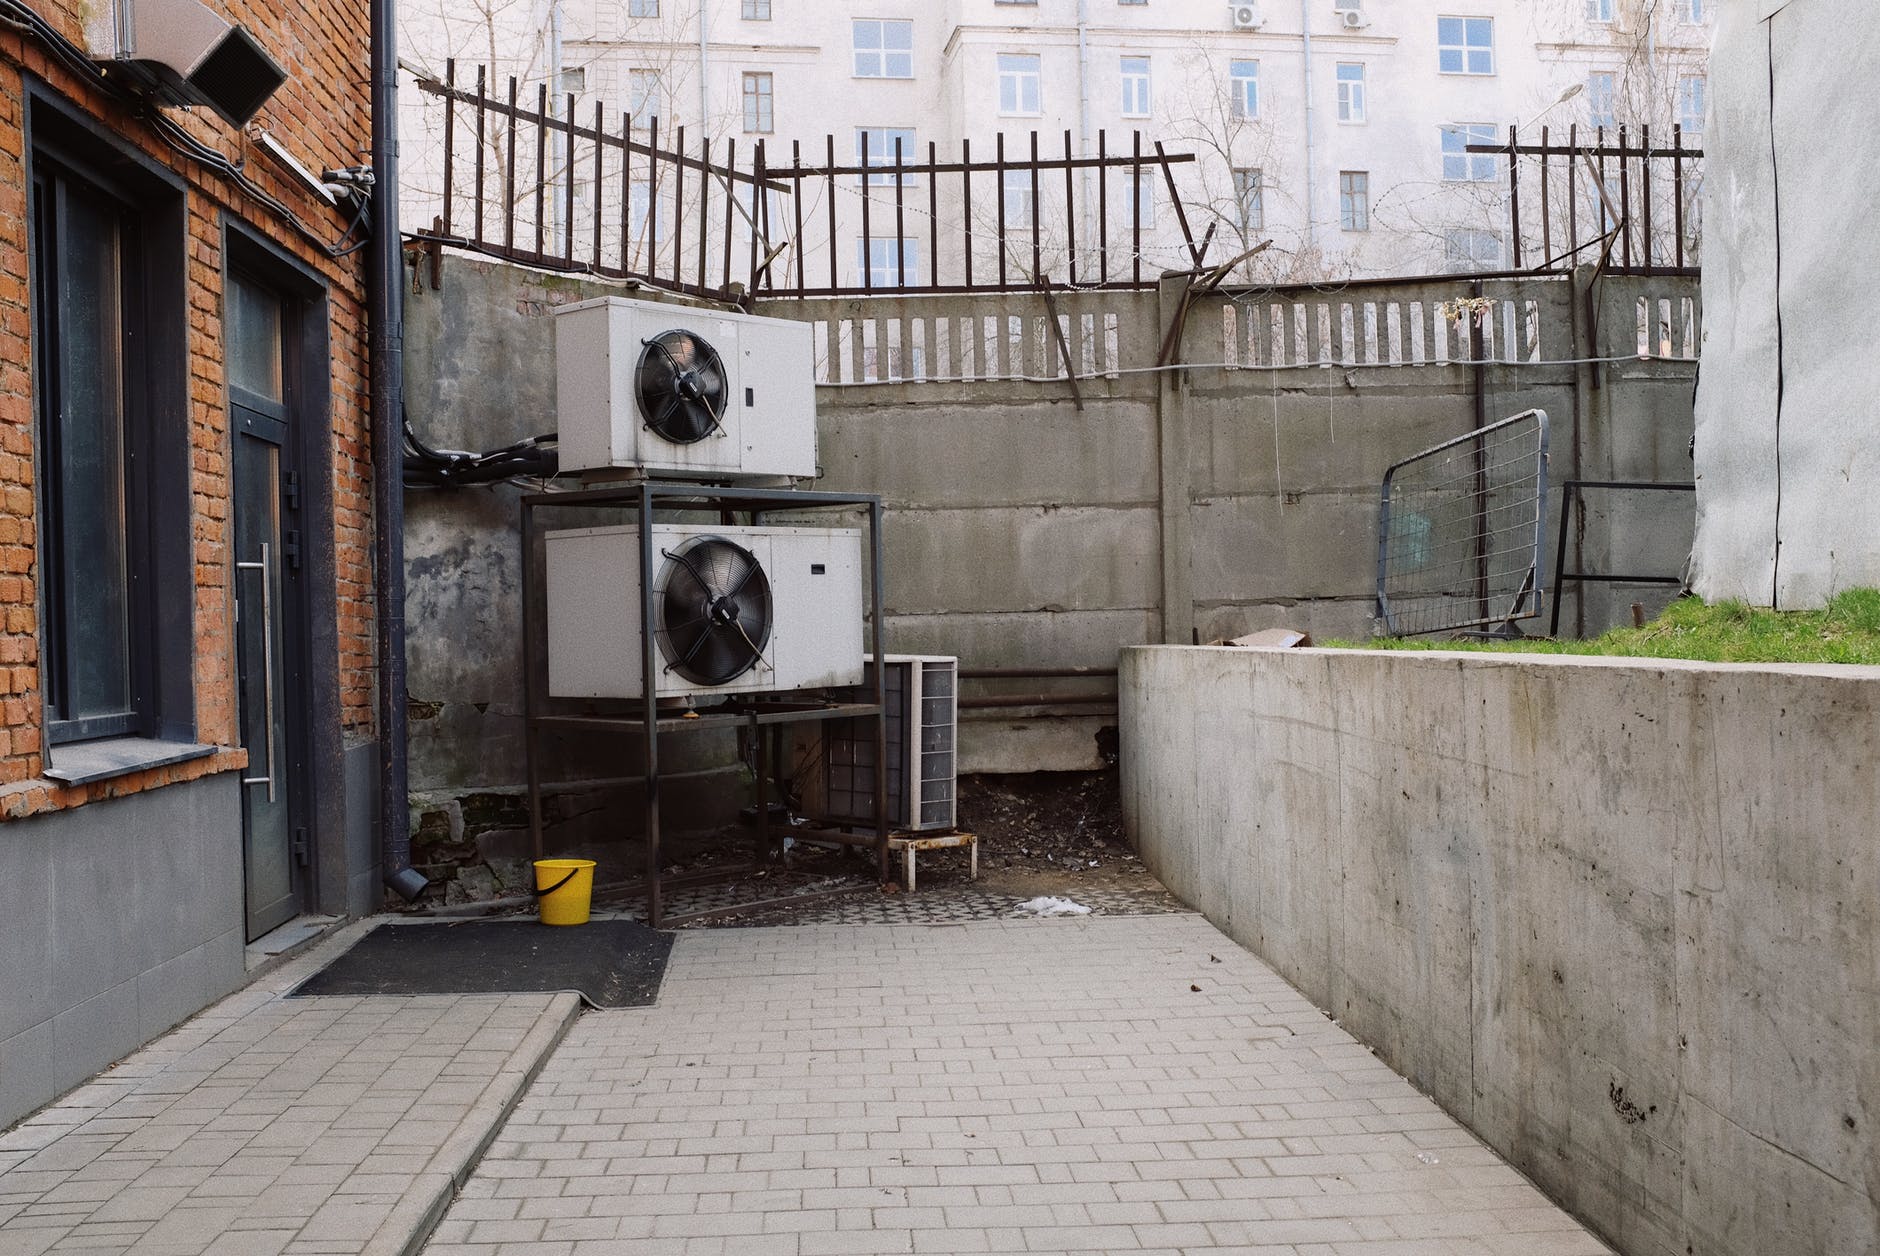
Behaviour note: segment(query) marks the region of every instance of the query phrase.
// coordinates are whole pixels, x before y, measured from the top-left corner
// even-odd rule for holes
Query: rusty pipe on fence
[[[1003,695],[959,698],[957,705],[960,710],[1066,706],[1114,706],[1118,700],[1115,693],[1079,695]]]
[[[958,674],[962,680],[989,680],[1067,678],[1115,678],[1118,673],[1116,668],[1075,667],[1048,667],[1044,668],[1016,667],[1009,668],[997,667],[960,668]]]

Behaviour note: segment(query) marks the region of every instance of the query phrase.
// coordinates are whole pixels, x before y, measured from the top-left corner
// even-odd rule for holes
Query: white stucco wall
[[[1880,22],[1833,0],[1749,0],[1719,7],[1712,59],[1703,282],[1707,325],[1696,408],[1697,527],[1692,566],[1695,587],[1705,598],[1737,598],[1787,609],[1813,607],[1848,587],[1880,585],[1880,451],[1872,436],[1880,411],[1880,357],[1871,334],[1880,309],[1880,236],[1871,217],[1880,198],[1880,136],[1867,117],[1873,67],[1880,62]]]

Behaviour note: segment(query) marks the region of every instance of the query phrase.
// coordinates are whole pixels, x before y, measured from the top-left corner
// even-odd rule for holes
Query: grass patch
[[[1880,589],[1853,589],[1839,594],[1821,611],[1780,612],[1751,607],[1733,600],[1709,605],[1690,597],[1673,602],[1657,619],[1641,628],[1620,628],[1586,641],[1448,641],[1427,638],[1323,642],[1330,647],[1405,650],[1452,650],[1683,659],[1720,662],[1880,664]]]

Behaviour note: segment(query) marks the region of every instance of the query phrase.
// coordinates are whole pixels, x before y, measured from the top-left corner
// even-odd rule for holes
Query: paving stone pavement
[[[569,1033],[433,1235],[426,1256],[557,1256],[1080,1252],[1234,1252],[1276,1256],[1580,1256],[1609,1250],[1258,961],[1194,914],[931,925],[695,930],[679,935],[657,1007],[587,1014]]]
[[[200,1015],[0,1137],[0,1256],[40,1256],[44,1253],[136,1253],[142,1256],[319,1256],[334,1253],[399,1253],[429,1228],[530,1078],[579,1011],[574,994],[285,999],[281,996],[376,922],[356,925]]]

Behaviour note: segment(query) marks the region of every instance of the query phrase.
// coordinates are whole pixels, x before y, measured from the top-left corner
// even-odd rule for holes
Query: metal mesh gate
[[[1548,417],[1543,410],[1532,409],[1438,445],[1391,465],[1383,481],[1378,536],[1377,633],[1388,637],[1500,627],[1540,615],[1544,598],[1542,558],[1548,459]]]

